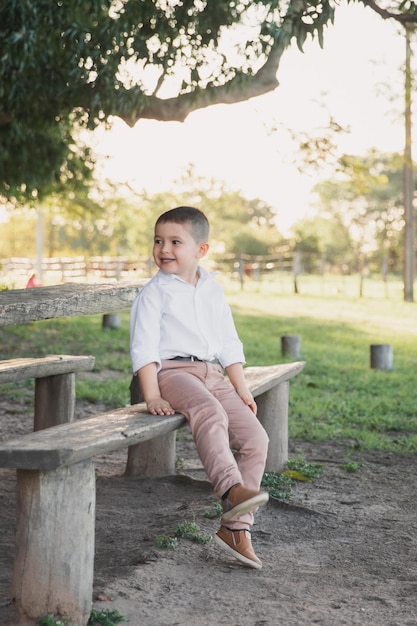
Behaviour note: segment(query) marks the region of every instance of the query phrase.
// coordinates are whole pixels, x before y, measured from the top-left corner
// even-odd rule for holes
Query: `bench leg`
[[[130,446],[128,449],[127,461],[125,473],[126,476],[146,476],[153,477],[167,475],[175,473],[176,447],[176,434],[175,431],[152,440]],[[130,394],[131,404],[135,404],[143,402],[143,395],[140,388],[138,376],[133,376],[130,386]]]
[[[74,418],[75,400],[75,373],[61,374],[35,379],[35,408],[34,431],[39,430],[63,423],[71,422]]]
[[[86,626],[91,612],[94,562],[95,498],[95,471],[91,460],[68,467],[63,467],[51,471],[17,470],[17,519],[16,552],[13,575],[12,591],[19,618],[35,619],[48,614],[68,615],[77,626]]]
[[[173,431],[155,439],[130,446],[128,449],[127,461],[125,473],[126,476],[147,476],[152,477],[168,475],[175,473],[176,448],[176,432]]]
[[[284,468],[288,460],[288,411],[289,389],[289,381],[285,381],[257,397],[256,401],[258,408],[258,416],[259,420],[265,429],[269,437],[269,445],[265,471],[272,472],[281,472]]]

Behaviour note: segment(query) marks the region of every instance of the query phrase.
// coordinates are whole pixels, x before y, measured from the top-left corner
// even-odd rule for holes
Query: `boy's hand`
[[[245,386],[241,386],[236,389],[236,390],[238,394],[246,405],[250,408],[255,415],[257,414],[257,406],[255,401],[249,389]]]
[[[157,375],[157,365],[155,362],[151,362],[140,369],[138,373],[140,383],[147,406],[148,411],[153,415],[171,415],[175,413],[169,402],[168,402],[161,397],[160,392]]]
[[[257,406],[255,401],[246,383],[244,376],[244,372],[242,364],[238,362],[225,367],[230,381],[238,394],[246,405],[252,410],[255,415],[257,414]]]
[[[175,413],[174,409],[173,409],[169,403],[161,397],[157,397],[151,399],[147,401],[147,408],[150,413],[154,415],[171,415]]]

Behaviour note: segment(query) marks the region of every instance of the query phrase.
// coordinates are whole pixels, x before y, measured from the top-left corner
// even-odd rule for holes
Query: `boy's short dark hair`
[[[180,206],[164,212],[157,220],[155,226],[162,223],[172,222],[182,224],[186,223],[190,224],[191,230],[191,234],[197,243],[204,243],[208,241],[209,237],[209,223],[207,218],[202,211],[196,208],[187,206]]]

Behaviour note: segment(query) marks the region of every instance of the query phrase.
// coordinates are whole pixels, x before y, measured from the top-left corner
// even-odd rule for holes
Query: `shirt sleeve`
[[[152,283],[148,283],[138,295],[132,304],[130,318],[130,350],[133,372],[136,373],[142,367],[150,363],[155,362],[159,371],[161,365],[160,356],[160,323],[162,312],[162,304],[161,295],[157,289],[155,289]]]
[[[224,296],[223,295],[222,317],[221,321],[222,339],[222,346],[217,356],[218,359],[223,367],[225,368],[234,363],[240,363],[245,364],[245,359],[243,345],[238,335],[232,315],[231,309]]]

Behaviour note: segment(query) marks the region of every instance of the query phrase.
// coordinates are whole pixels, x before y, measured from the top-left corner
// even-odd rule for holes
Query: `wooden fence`
[[[55,284],[69,282],[84,282],[109,279],[118,280],[129,279],[133,276],[143,277],[149,275],[150,269],[153,265],[148,258],[143,257],[133,260],[126,257],[90,257],[78,256],[74,257],[43,258],[42,265],[40,272],[37,263],[34,259],[16,257],[5,259],[0,259],[0,282],[10,286],[22,287],[26,285],[27,281],[34,275],[45,284]]]
[[[134,259],[127,257],[90,257],[78,256],[69,257],[43,258],[40,272],[35,259],[17,257],[5,259],[0,259],[0,282],[10,282],[11,276],[20,282],[27,280],[34,274],[46,284],[90,280],[113,279],[117,280],[131,278],[135,276],[143,277],[151,276],[154,271],[154,261],[147,257],[141,257]],[[209,263],[212,269],[234,277],[242,282],[246,279],[258,280],[261,276],[265,276],[278,271],[296,275],[301,269],[299,254],[286,256],[271,256],[227,255],[209,259]]]
[[[303,255],[299,252],[287,251],[281,254],[260,256],[242,255],[214,255],[206,258],[205,267],[239,282],[242,290],[246,282],[270,282],[283,290],[295,293],[305,292],[306,281],[319,279],[323,293],[328,290],[343,292],[348,279],[356,276],[359,286],[359,295],[362,295],[363,283],[365,279],[372,277],[384,285],[385,292],[388,284],[388,274],[372,274],[365,264],[359,273],[356,268],[330,266],[320,255]],[[33,275],[45,285],[73,282],[89,282],[133,280],[151,277],[155,271],[154,261],[148,257],[133,258],[122,256],[117,257],[101,256],[90,257],[78,256],[76,257],[43,258],[41,272],[39,272],[35,259],[23,258],[0,259],[0,288],[22,288],[28,285],[28,281]],[[396,281],[400,278],[392,273],[391,279]]]

